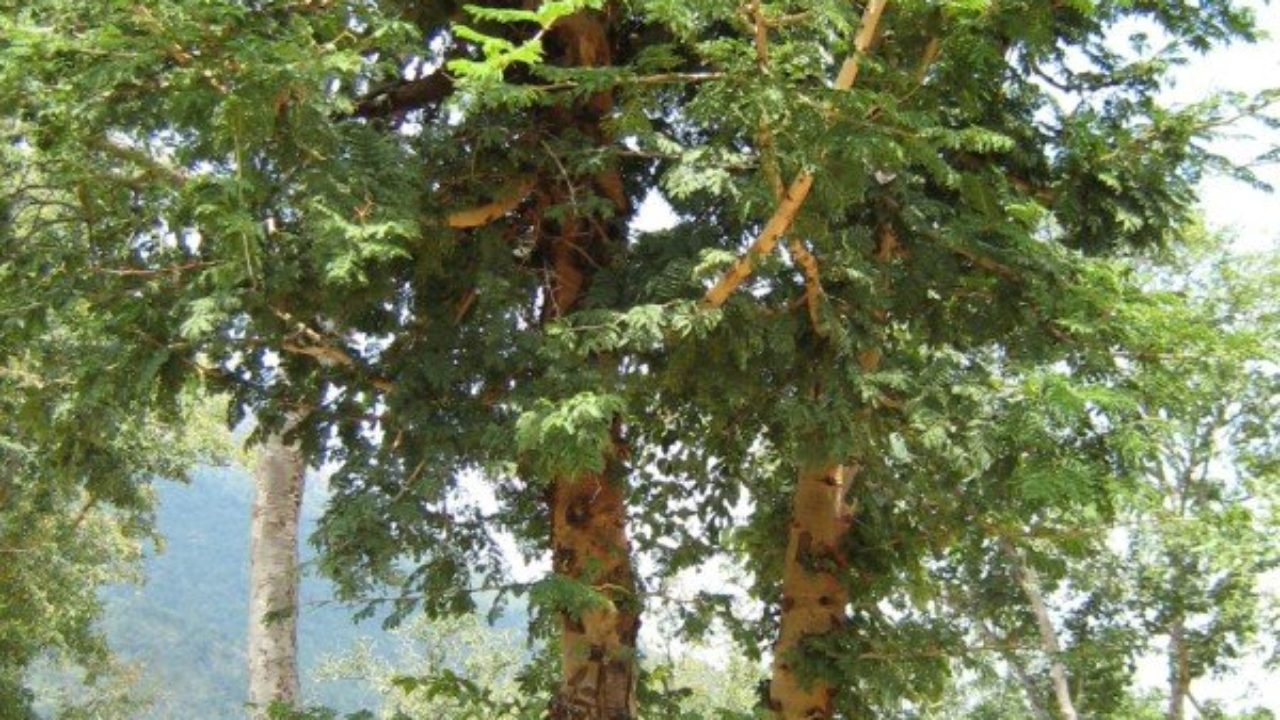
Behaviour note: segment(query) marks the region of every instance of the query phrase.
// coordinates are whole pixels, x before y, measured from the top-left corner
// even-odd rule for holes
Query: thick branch
[[[182,186],[187,182],[188,176],[185,170],[167,164],[153,157],[143,149],[120,145],[104,138],[93,138],[89,143],[91,147],[115,158],[141,167],[147,175],[164,180],[175,186]]]
[[[805,171],[800,173],[787,189],[778,207],[756,240],[748,250],[705,295],[702,303],[704,307],[713,308],[720,307],[745,280],[752,274],[755,257],[766,255],[774,250],[779,239],[789,230],[812,187],[814,180],[812,173]],[[856,80],[862,60],[875,34],[887,0],[870,0],[863,14],[861,24],[854,43],[854,51],[843,64],[834,85],[834,90],[843,91],[850,89]]]
[[[509,185],[499,197],[493,201],[477,207],[453,212],[447,215],[446,223],[451,229],[467,229],[485,226],[516,208],[533,190],[536,181],[531,177],[524,177]]]
[[[323,365],[340,365],[353,368],[360,369],[354,358],[340,348],[328,345],[305,345],[286,341],[281,344],[281,349],[286,352],[313,357]],[[384,378],[374,377],[369,380],[376,389],[389,393],[394,389],[394,383]]]
[[[285,339],[280,345],[280,349],[290,353],[312,357],[325,366],[339,365],[358,370],[365,369],[347,350],[333,344],[330,339],[293,317],[289,312],[276,308],[271,308],[275,315],[285,322],[294,326],[296,333],[307,339],[306,344]],[[374,377],[369,380],[375,388],[388,393],[394,389],[394,383],[386,378]]]
[[[810,318],[813,328],[821,334],[819,327],[819,305],[823,292],[820,276],[820,269],[816,258],[799,238],[792,237],[789,242],[788,247],[797,265],[801,266],[805,279],[805,298]]]
[[[389,87],[380,89],[360,99],[356,104],[354,115],[363,118],[382,118],[438,104],[451,94],[454,88],[454,82],[442,71],[438,71],[417,79],[400,82]]]

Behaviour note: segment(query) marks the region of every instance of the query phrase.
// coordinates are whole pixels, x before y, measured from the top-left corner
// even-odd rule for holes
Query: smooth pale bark
[[[260,449],[254,474],[255,488],[251,528],[250,613],[248,640],[249,700],[256,716],[261,717],[272,703],[294,704],[299,692],[297,661],[298,550],[299,515],[304,482],[305,463],[298,449],[283,443],[280,436],[272,436]]]
[[[554,549],[554,572],[586,583],[606,600],[605,605],[577,616],[562,616],[561,654],[562,684],[550,712],[553,720],[628,720],[636,717],[635,696],[637,678],[636,643],[639,625],[639,608],[626,531],[626,511],[623,487],[605,474],[590,474],[557,482],[554,487],[552,526]]]
[[[1018,549],[1011,544],[1005,544],[1004,549],[1015,565],[1015,569],[1018,580],[1031,606],[1036,619],[1041,641],[1041,647],[1050,660],[1050,676],[1060,716],[1065,720],[1077,720],[1077,715],[1071,695],[1065,667],[1061,660],[1061,649],[1055,629],[1045,603],[1038,574]]]
[[[1189,650],[1185,640],[1185,622],[1180,614],[1173,619],[1170,631],[1170,638],[1168,654],[1169,670],[1170,698],[1167,714],[1168,720],[1184,720],[1186,702],[1189,696],[1191,680]]]
[[[1000,652],[1005,661],[1023,688],[1026,702],[1031,713],[1036,720],[1053,720],[1041,701],[1040,690],[1031,676],[1016,655],[1007,647],[1008,643],[999,639],[991,629],[981,620],[976,620],[976,626],[985,643],[993,647],[1001,648]]]
[[[770,692],[770,706],[779,720],[807,720],[832,717],[835,689],[828,681],[816,680],[807,683],[796,673],[794,665],[801,645],[808,638],[825,635],[842,627],[846,618],[847,591],[832,570],[846,566],[840,545],[851,524],[851,515],[843,500],[846,485],[853,473],[850,468],[838,466],[805,469],[800,472],[795,490],[784,568],[779,639],[775,645]]]

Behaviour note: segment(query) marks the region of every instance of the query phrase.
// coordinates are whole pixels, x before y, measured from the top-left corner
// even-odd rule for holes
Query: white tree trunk
[[[1191,680],[1189,653],[1185,636],[1185,621],[1180,612],[1175,617],[1172,624],[1168,651],[1170,698],[1167,714],[1168,720],[1184,720],[1186,701],[1189,695]]]
[[[1036,619],[1041,639],[1042,649],[1050,659],[1050,676],[1060,715],[1065,720],[1077,720],[1078,716],[1071,696],[1065,667],[1061,659],[1061,649],[1053,623],[1044,601],[1038,574],[1030,565],[1020,551],[1010,543],[1005,543],[1004,549],[1014,563],[1019,582],[1031,606]]]
[[[274,701],[293,706],[299,692],[297,661],[298,547],[299,514],[304,483],[305,464],[298,448],[284,445],[279,435],[273,435],[260,449],[254,475],[255,487],[251,529],[250,611],[248,641],[249,698],[255,717],[261,717]]]

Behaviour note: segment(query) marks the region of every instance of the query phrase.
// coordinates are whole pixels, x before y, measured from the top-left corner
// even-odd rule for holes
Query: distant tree
[[[248,657],[249,702],[257,714],[264,714],[273,704],[291,706],[297,701],[299,693],[298,657],[298,601],[301,577],[299,569],[299,527],[305,481],[306,463],[299,448],[286,439],[290,428],[286,426],[268,437],[257,450],[256,464],[253,470],[254,492],[250,532],[250,591],[247,653]]]
[[[1141,482],[1120,516],[1127,521],[1129,546],[1122,564],[1133,587],[1129,605],[1145,635],[1164,639],[1169,670],[1167,720],[1187,718],[1194,681],[1260,655],[1259,639],[1278,640],[1276,629],[1266,625],[1260,580],[1280,566],[1280,446],[1275,429],[1280,426],[1280,322],[1280,305],[1274,291],[1280,280],[1280,256],[1273,255],[1221,256],[1168,268],[1159,289],[1192,298],[1197,323],[1162,358],[1145,364],[1136,380],[1143,398],[1142,420],[1159,445],[1141,466]]]
[[[1267,628],[1260,580],[1277,566],[1276,412],[1280,410],[1280,377],[1272,360],[1277,352],[1276,302],[1269,288],[1276,282],[1276,255],[1197,255],[1146,273],[1151,292],[1138,303],[1115,306],[1137,343],[1128,349],[1113,348],[1114,364],[1109,372],[1035,380],[1044,402],[1004,419],[1008,447],[1021,461],[995,464],[990,488],[1016,499],[974,523],[955,555],[957,574],[951,602],[974,640],[996,651],[971,658],[971,668],[1002,664],[1012,683],[1023,688],[1027,707],[1038,717],[1080,715],[1105,717],[1156,716],[1136,709],[1135,670],[1139,658],[1158,651],[1167,657],[1169,678],[1162,716],[1170,720],[1186,717],[1194,679],[1260,658],[1275,633]]]

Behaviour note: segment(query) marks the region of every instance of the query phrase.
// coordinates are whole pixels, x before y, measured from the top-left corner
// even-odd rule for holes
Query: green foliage
[[[602,473],[612,445],[611,430],[616,415],[626,408],[621,397],[614,395],[582,393],[559,403],[542,400],[520,416],[515,425],[515,438],[517,449],[528,457],[536,475],[550,481],[556,478],[576,476],[585,472]]]
[[[284,0],[256,3],[0,2],[0,125],[5,216],[0,227],[0,333],[6,391],[5,453],[29,457],[66,516],[85,492],[133,513],[145,507],[145,478],[182,465],[143,442],[153,423],[182,423],[185,394],[200,386],[229,394],[232,423],[254,414],[267,432],[300,407],[311,409],[296,434],[312,465],[334,465],[332,504],[316,535],[322,566],[351,598],[400,590],[391,618],[473,612],[473,587],[509,585],[506,536],[530,559],[548,555],[546,481],[591,472],[627,473],[628,521],[654,581],[726,556],[741,564],[764,615],[745,617],[714,592],[686,615],[690,633],[722,620],[749,654],[774,638],[791,493],[798,468],[842,464],[859,468],[848,498],[855,520],[834,562],[850,593],[850,625],[807,644],[811,674],[841,677],[837,708],[848,716],[887,716],[932,704],[955,678],[951,662],[982,619],[1001,632],[1029,638],[1030,620],[997,549],[1001,540],[1024,547],[1050,588],[1089,595],[1092,616],[1072,619],[1073,669],[1113,689],[1132,650],[1115,590],[1089,574],[1112,523],[1166,511],[1144,472],[1165,454],[1185,447],[1205,419],[1226,412],[1240,480],[1273,492],[1274,442],[1266,385],[1238,382],[1242,366],[1263,377],[1263,344],[1240,326],[1273,327],[1275,315],[1235,298],[1213,300],[1210,312],[1134,274],[1194,231],[1194,184],[1206,172],[1231,168],[1204,148],[1237,114],[1267,118],[1274,97],[1217,96],[1183,107],[1163,107],[1157,93],[1192,52],[1256,37],[1249,13],[1234,2],[892,2],[851,91],[831,89],[861,20],[860,2],[755,3],[769,47],[757,46],[752,15],[737,2],[542,2],[521,10],[497,4]],[[1236,656],[1256,625],[1248,576],[1267,565],[1232,553],[1255,544],[1268,520],[1224,479],[1205,480],[1186,533],[1134,537],[1145,600],[1179,573],[1216,583],[1153,606],[1152,628],[1172,611],[1214,617],[1195,643],[1197,673]],[[774,178],[816,177],[791,234],[818,263],[809,277],[793,251],[754,258],[751,277],[722,308],[702,308],[701,297],[775,215]],[[635,231],[636,206],[653,189],[671,200],[677,221],[664,232]],[[1117,48],[1114,30],[1139,22],[1168,39],[1167,49]],[[557,303],[566,261],[581,277],[582,295],[571,308]],[[570,33],[573,20],[599,20],[598,37]],[[464,696],[486,690],[456,677],[440,681]],[[1192,564],[1182,570],[1156,561],[1172,553]],[[877,663],[924,647],[930,657]],[[479,501],[460,477],[484,485]]]
[[[139,581],[143,549],[160,541],[154,529],[154,481],[184,479],[193,463],[227,456],[230,443],[221,427],[226,406],[190,394],[162,400],[160,411],[150,410],[137,396],[149,397],[165,371],[166,353],[156,353],[145,366],[135,369],[136,384],[110,389],[79,361],[87,355],[110,354],[112,343],[89,312],[60,313],[46,308],[39,324],[6,323],[0,339],[5,364],[0,367],[0,460],[7,472],[0,484],[0,636],[0,670],[6,679],[0,705],[20,709],[30,704],[23,682],[36,659],[50,654],[63,667],[83,669],[88,684],[107,689],[119,676],[97,622],[103,610],[99,592],[106,585]],[[116,716],[129,712],[127,699],[105,689],[62,714]],[[6,296],[3,312],[10,319],[23,300]]]

